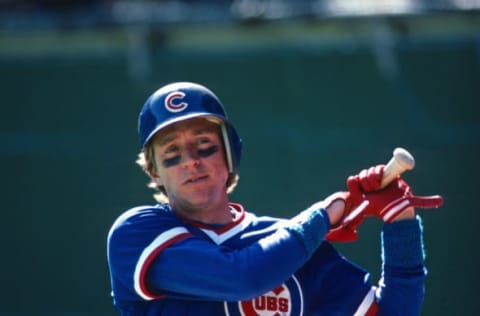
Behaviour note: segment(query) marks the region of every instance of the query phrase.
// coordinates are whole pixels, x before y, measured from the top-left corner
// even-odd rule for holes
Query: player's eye
[[[205,158],[210,156],[217,152],[219,148],[217,145],[213,145],[203,149],[198,149],[198,153],[199,157]]]
[[[173,145],[169,146],[164,150],[165,155],[166,154],[170,154],[174,153],[178,151],[178,147]]]
[[[162,165],[165,167],[169,167],[174,166],[180,163],[181,159],[181,155],[179,154],[179,150],[177,146],[168,146],[164,151],[165,158],[162,161]]]

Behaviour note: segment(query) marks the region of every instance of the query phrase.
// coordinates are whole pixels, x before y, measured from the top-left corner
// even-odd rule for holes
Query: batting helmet
[[[138,124],[138,131],[142,148],[143,150],[155,133],[166,127],[174,123],[197,117],[207,117],[216,118],[220,124],[229,171],[236,174],[241,156],[242,142],[235,129],[228,119],[227,113],[217,96],[209,89],[199,84],[188,82],[179,82],[169,84],[155,91],[146,101],[139,115]]]

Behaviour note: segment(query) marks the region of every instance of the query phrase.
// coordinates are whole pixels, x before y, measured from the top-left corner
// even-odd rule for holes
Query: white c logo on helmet
[[[165,106],[168,111],[173,112],[179,112],[185,109],[188,105],[188,103],[180,101],[185,97],[186,94],[180,91],[174,91],[176,92],[172,92],[166,96],[165,101]]]

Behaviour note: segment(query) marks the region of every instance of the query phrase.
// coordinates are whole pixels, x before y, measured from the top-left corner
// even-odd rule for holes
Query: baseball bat
[[[394,149],[392,157],[389,161],[385,166],[382,177],[382,178],[379,190],[385,187],[390,183],[399,175],[408,170],[412,170],[415,165],[415,161],[413,155],[405,149],[400,147]]]
[[[389,184],[398,176],[407,170],[413,169],[415,165],[415,161],[413,155],[409,153],[406,149],[399,147],[394,149],[392,157],[385,166],[384,169],[380,186],[378,190],[385,188]],[[369,204],[370,203],[366,200],[359,205],[345,218],[344,222],[351,222],[364,211]]]

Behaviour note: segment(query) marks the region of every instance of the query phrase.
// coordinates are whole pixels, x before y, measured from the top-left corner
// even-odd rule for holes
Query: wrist
[[[292,233],[300,239],[303,243],[308,256],[311,256],[323,240],[329,228],[329,219],[324,207],[316,203],[292,218],[284,228]]]
[[[423,230],[421,218],[415,215],[415,218],[411,220],[398,221],[383,225],[381,237],[382,241],[382,257],[385,265],[392,267],[416,267],[420,266],[424,263],[425,255],[423,247]]]
[[[330,227],[335,227],[343,217],[345,209],[345,202],[344,200],[340,198],[335,200],[328,205],[325,210],[328,216],[328,218],[330,223]]]
[[[403,220],[414,219],[416,215],[415,210],[413,207],[409,207],[407,208],[392,221],[399,221]]]

